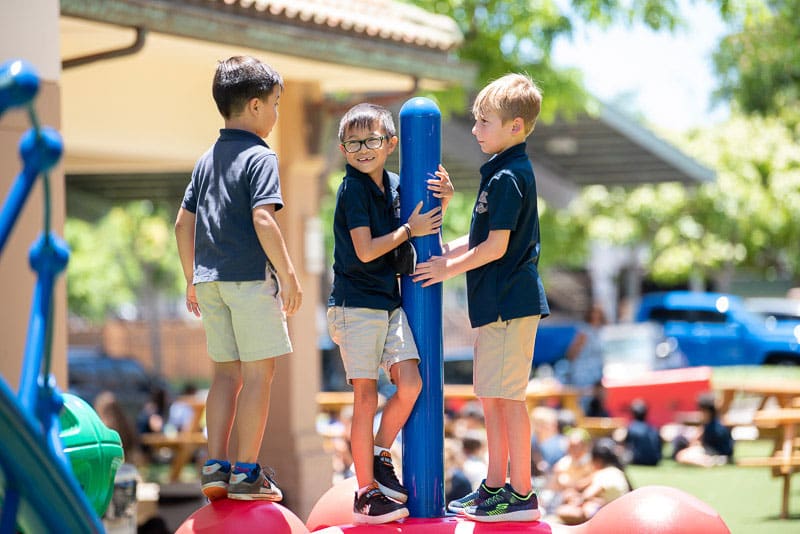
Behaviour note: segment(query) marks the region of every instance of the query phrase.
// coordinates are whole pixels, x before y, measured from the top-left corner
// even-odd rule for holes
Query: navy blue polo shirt
[[[360,307],[390,311],[401,305],[397,276],[394,268],[388,260],[388,254],[365,263],[358,259],[350,234],[351,229],[368,226],[373,237],[383,236],[400,227],[400,210],[398,189],[399,177],[384,170],[383,179],[384,194],[369,176],[347,164],[346,174],[338,190],[333,222],[334,238],[334,282],[328,306]]]
[[[183,208],[196,215],[195,230],[194,272],[193,283],[220,281],[244,281],[265,280],[267,257],[259,241],[253,224],[252,210],[260,205],[273,204],[278,211],[283,205],[280,187],[277,156],[261,138],[251,132],[235,129],[221,129],[218,141],[197,161],[182,202]]]
[[[549,316],[549,308],[541,279],[538,272],[538,262],[540,250],[540,239],[536,188],[533,170],[526,153],[526,143],[520,143],[493,157],[480,168],[481,178],[478,195],[474,208],[469,236],[469,247],[473,248],[487,239],[491,230],[511,230],[506,253],[500,258],[466,273],[468,297],[469,316],[472,327],[479,327],[501,319],[506,320],[535,315]]]

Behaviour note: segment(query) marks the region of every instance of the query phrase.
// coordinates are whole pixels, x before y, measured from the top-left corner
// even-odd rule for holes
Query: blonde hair
[[[495,80],[481,90],[473,103],[472,112],[476,119],[491,113],[496,113],[504,123],[519,116],[523,121],[526,138],[533,131],[541,108],[542,94],[540,89],[526,74],[511,73]]]

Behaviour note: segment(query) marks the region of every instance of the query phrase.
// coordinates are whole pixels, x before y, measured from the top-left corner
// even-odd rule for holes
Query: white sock
[[[367,491],[372,488],[374,483],[372,483],[360,488],[357,490],[358,497],[360,497]]]
[[[390,454],[390,453],[389,449],[381,447],[374,445],[373,448],[373,452],[375,456],[380,456],[383,451],[385,451]]]

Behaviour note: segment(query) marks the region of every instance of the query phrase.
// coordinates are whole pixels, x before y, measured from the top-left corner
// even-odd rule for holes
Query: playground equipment
[[[50,206],[49,171],[60,159],[63,147],[60,135],[53,129],[40,126],[33,105],[39,86],[39,79],[34,68],[25,61],[15,60],[0,64],[0,115],[10,108],[25,107],[33,127],[22,136],[20,147],[23,169],[16,178],[0,211],[0,253],[3,248],[38,176],[43,175],[44,209],[43,233],[32,246],[29,257],[31,268],[37,273],[18,395],[14,395],[5,380],[0,379],[0,428],[4,428],[0,454],[0,533],[21,532],[29,533],[50,532],[100,532],[104,530],[98,516],[108,503],[116,469],[122,460],[119,436],[102,425],[94,412],[68,398],[67,412],[61,412],[66,398],[57,390],[51,373],[52,295],[56,277],[65,269],[69,254],[66,244],[50,230]],[[93,497],[91,504],[76,479],[70,463],[89,475],[83,484]],[[65,426],[64,439],[70,443],[70,453],[65,452],[59,427],[59,413]],[[103,487],[102,474],[107,474],[107,488]]]
[[[192,515],[179,530],[178,534],[197,532],[233,532],[230,528],[237,524],[246,532],[246,525],[257,525],[272,532],[299,534],[311,531],[320,534],[376,534],[389,531],[400,534],[463,534],[481,531],[487,534],[523,533],[528,534],[640,534],[681,534],[688,531],[710,534],[730,534],[728,529],[714,510],[694,497],[673,488],[649,487],[639,489],[612,502],[588,522],[577,526],[551,525],[540,521],[525,523],[478,523],[444,513],[442,334],[441,305],[441,283],[424,289],[405,275],[401,282],[403,304],[421,356],[420,369],[424,387],[403,432],[403,483],[409,490],[408,506],[412,517],[386,525],[352,525],[353,495],[357,488],[355,476],[335,484],[316,502],[303,529],[293,523],[282,506],[267,502],[214,501]],[[431,209],[439,201],[428,194],[426,181],[437,169],[440,159],[440,113],[434,102],[425,98],[411,98],[400,110],[401,186],[401,218],[405,220],[419,201],[423,200],[422,212]],[[439,235],[413,239],[420,262],[441,252]],[[231,521],[229,514],[236,513],[236,522]]]
[[[237,534],[255,532],[267,532],[271,534],[308,534],[308,530],[301,520],[286,508],[279,504],[265,501],[240,501],[229,499],[219,499],[206,505],[195,512],[177,529],[176,534]]]
[[[402,433],[403,483],[409,490],[408,508],[412,517],[434,518],[444,516],[444,462],[443,457],[444,435],[442,311],[442,284],[424,288],[414,283],[409,276],[403,276],[401,282],[402,303],[421,358],[419,369],[422,380],[422,390]],[[400,194],[401,220],[406,221],[421,199],[423,213],[442,204],[428,191],[426,180],[433,177],[441,160],[440,111],[434,102],[427,98],[417,97],[407,101],[400,110]],[[424,261],[434,255],[441,255],[440,234],[412,238],[420,261]]]

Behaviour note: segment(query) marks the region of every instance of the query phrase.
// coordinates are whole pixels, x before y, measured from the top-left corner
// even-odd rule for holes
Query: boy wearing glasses
[[[453,193],[449,177],[441,166],[427,186],[443,204],[422,215],[422,201],[417,205],[406,222],[401,224],[397,175],[384,170],[386,159],[396,148],[398,141],[391,113],[381,106],[364,103],[352,107],[339,122],[340,149],[346,158],[346,174],[338,190],[334,216],[334,280],[327,313],[330,335],[339,347],[348,381],[353,385],[354,401],[350,441],[358,487],[354,500],[354,523],[380,524],[401,519],[409,514],[405,504],[409,494],[396,477],[389,449],[410,414],[421,388],[418,351],[401,304],[397,274],[392,258],[393,250],[413,237],[438,233],[441,224],[442,214]],[[373,437],[373,422],[377,409],[379,368],[383,368],[398,390],[385,404],[377,433]]]

